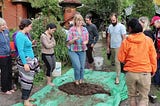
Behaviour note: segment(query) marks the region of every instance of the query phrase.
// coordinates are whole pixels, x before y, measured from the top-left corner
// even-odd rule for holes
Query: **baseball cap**
[[[150,26],[151,26],[156,22],[154,21],[160,20],[160,17],[158,16],[153,16],[152,20],[151,21]]]

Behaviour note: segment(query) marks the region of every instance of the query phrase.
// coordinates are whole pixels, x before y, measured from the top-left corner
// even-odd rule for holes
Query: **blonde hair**
[[[83,15],[77,14],[75,14],[73,20],[73,25],[76,26],[76,22],[77,20],[81,20],[83,25],[85,24],[84,20],[82,16]]]
[[[6,21],[2,18],[0,18],[0,25],[6,25]]]
[[[150,22],[148,18],[149,17],[140,17],[139,20],[139,22],[143,23],[143,27],[142,25],[143,28],[143,32],[145,30],[150,30]]]

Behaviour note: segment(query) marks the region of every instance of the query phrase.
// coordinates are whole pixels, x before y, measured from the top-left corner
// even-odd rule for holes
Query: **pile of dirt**
[[[105,89],[101,86],[93,84],[86,83],[82,83],[78,85],[77,85],[73,82],[68,82],[70,83],[66,83],[60,86],[59,87],[60,90],[67,93],[67,94],[72,95],[79,95],[84,96],[96,94],[108,94],[110,96],[111,95],[109,91],[103,90]]]

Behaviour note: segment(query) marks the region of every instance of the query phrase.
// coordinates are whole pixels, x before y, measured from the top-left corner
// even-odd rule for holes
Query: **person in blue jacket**
[[[0,18],[0,62],[1,78],[1,91],[5,94],[11,94],[15,91],[13,90],[12,89],[12,73],[11,58],[10,54],[11,50],[10,49],[10,43],[9,32],[7,27],[6,22],[3,18]]]

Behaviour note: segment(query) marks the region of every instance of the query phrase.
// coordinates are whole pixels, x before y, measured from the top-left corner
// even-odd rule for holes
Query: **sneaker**
[[[150,94],[152,95],[147,95],[149,96],[149,100],[151,103],[155,103],[157,99],[157,97],[158,96],[154,95]]]

